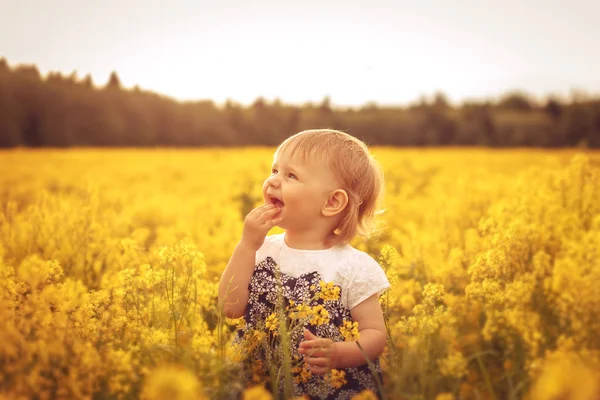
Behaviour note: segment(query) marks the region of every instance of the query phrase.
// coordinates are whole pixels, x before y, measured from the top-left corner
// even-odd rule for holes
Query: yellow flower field
[[[58,398],[119,399],[265,399],[271,396],[263,387],[270,366],[257,365],[247,383],[240,379],[239,355],[227,345],[240,321],[224,319],[217,306],[217,282],[240,235],[244,215],[262,200],[260,185],[270,170],[272,148],[245,149],[127,149],[13,150],[0,153],[0,399]],[[600,399],[600,165],[600,153],[573,150],[399,149],[375,148],[374,152],[385,169],[387,188],[380,234],[355,245],[380,260],[393,286],[382,298],[390,340],[382,359],[385,375],[380,389],[387,399]],[[284,379],[302,379],[307,370],[289,360],[281,365]],[[291,314],[317,320],[328,318],[321,311],[297,306]],[[266,331],[287,335],[281,319],[274,314]],[[325,380],[335,386],[344,380],[343,371],[333,370]],[[247,344],[261,347],[266,332],[255,332]],[[359,337],[357,328],[348,323],[344,335],[349,341]],[[321,295],[333,300],[338,294],[324,282]],[[355,398],[375,399],[375,393],[363,393]]]

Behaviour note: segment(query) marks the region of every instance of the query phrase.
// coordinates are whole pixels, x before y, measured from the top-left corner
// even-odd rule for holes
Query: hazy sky
[[[382,104],[405,103],[440,90],[454,101],[498,95],[514,89],[521,89],[538,96],[550,93],[568,96],[573,88],[600,94],[600,0],[510,0],[496,1],[474,0],[339,0],[301,1],[267,0],[164,1],[152,0],[90,1],[74,0],[0,0],[0,57],[5,57],[10,64],[35,63],[43,74],[53,69],[69,73],[76,69],[80,78],[90,72],[96,84],[105,84],[111,71],[115,69],[126,87],[136,85],[180,99],[212,98],[220,103],[229,97],[245,104],[262,95],[269,100],[278,97],[285,102],[319,101],[327,94],[334,104],[353,105],[374,101]]]

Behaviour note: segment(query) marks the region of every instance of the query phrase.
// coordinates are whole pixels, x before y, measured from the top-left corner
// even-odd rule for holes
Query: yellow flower
[[[345,341],[356,341],[360,339],[360,334],[358,328],[358,322],[354,321],[352,322],[348,320],[343,320],[343,324],[340,328],[340,332],[343,337]]]
[[[173,366],[155,368],[146,378],[144,386],[141,395],[141,399],[146,400],[159,400],[166,399],[175,400],[198,399],[204,399],[199,390],[199,384],[194,374],[189,370]]]
[[[339,370],[335,369],[332,369],[326,376],[326,381],[328,381],[334,388],[338,389],[342,387],[343,385],[347,383],[346,379],[345,378],[346,372],[344,371]]]
[[[542,368],[542,372],[538,379],[535,381],[526,397],[527,400],[549,400],[561,398],[577,400],[596,400],[600,389],[600,374],[584,363],[577,354],[566,353],[566,354],[556,353],[545,364]]]
[[[468,361],[461,352],[452,352],[445,358],[437,361],[442,375],[451,377],[460,378],[466,374],[467,370]]]
[[[278,331],[278,324],[279,322],[277,316],[275,312],[272,312],[267,318],[265,322],[265,325],[267,329],[272,332],[276,335],[278,334],[277,329]]]
[[[295,311],[290,312],[290,317],[293,319],[302,320],[300,321],[308,320],[309,324],[318,325],[324,324],[329,322],[329,314],[323,305],[319,305],[312,307],[308,305],[304,304],[300,304],[295,307]]]
[[[272,394],[262,385],[255,385],[245,390],[242,395],[242,400],[272,400],[273,398]]]
[[[266,332],[254,329],[245,331],[241,345],[236,346],[244,355],[248,355],[254,352],[263,342],[266,338]],[[235,359],[239,358],[234,356],[234,360]]]
[[[257,383],[262,382],[265,378],[266,371],[262,360],[258,359],[260,360],[254,360],[252,366],[252,381],[253,383]]]
[[[327,310],[325,309],[323,305],[316,305],[318,306],[314,306],[311,310],[311,314],[310,323],[314,325],[320,325],[325,324],[329,322],[329,314]]]
[[[290,318],[295,319],[302,320],[307,318],[310,314],[311,310],[310,306],[309,306],[305,304],[299,304],[294,307],[294,311],[290,312]]]
[[[366,389],[355,395],[351,397],[351,400],[377,400],[377,396],[376,395],[373,391]]]
[[[312,374],[309,369],[307,365],[303,363],[303,364],[292,368],[292,372],[295,376],[294,377],[294,382],[297,384],[305,383],[311,378]]]
[[[340,287],[335,285],[334,282],[328,282],[320,281],[319,283],[320,289],[320,293],[319,291],[318,297],[324,301],[334,301],[340,299]]]

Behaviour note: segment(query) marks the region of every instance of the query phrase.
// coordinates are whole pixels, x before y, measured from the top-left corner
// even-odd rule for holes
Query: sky
[[[0,0],[0,54],[10,65],[35,64],[43,75],[49,71],[76,72],[80,78],[89,73],[97,85],[104,85],[114,69],[125,87],[137,86],[181,100],[214,99],[218,104],[230,99],[247,105],[260,96],[268,100],[278,98],[285,103],[319,102],[327,95],[335,105],[353,106],[374,102],[384,105],[407,104],[442,91],[451,102],[498,97],[513,91],[522,91],[540,99],[548,95],[569,96],[576,90],[600,95],[600,0],[499,0],[305,0],[297,1],[275,0],[169,0],[53,0]]]

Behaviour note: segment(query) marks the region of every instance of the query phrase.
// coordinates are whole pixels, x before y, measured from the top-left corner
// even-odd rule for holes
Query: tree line
[[[465,102],[458,106],[451,105],[441,93],[407,106],[386,107],[371,103],[358,107],[333,107],[328,96],[318,103],[308,103],[300,106],[284,104],[280,100],[268,101],[260,97],[247,107],[230,100],[220,106],[209,100],[181,102],[137,87],[124,89],[115,71],[104,86],[96,86],[89,75],[79,79],[76,73],[65,75],[55,72],[42,77],[35,65],[9,66],[5,59],[0,59],[0,147],[137,146],[215,146],[276,145],[290,135],[304,129],[323,127],[339,129],[361,138],[371,145],[410,146],[476,146],[507,147],[512,146],[567,147],[575,146],[600,147],[600,98],[576,95],[568,101],[550,97],[541,103],[520,92],[511,92],[494,101]]]

